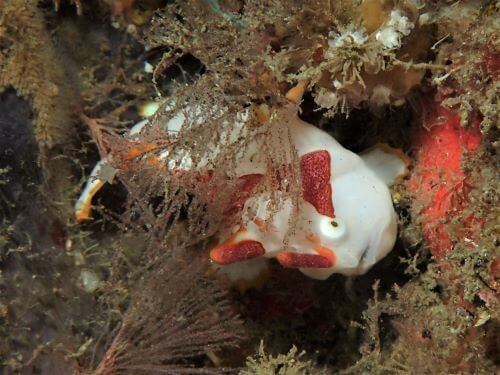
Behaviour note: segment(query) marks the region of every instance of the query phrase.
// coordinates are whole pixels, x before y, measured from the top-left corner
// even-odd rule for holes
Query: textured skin
[[[302,198],[299,212],[295,208],[292,199],[286,195],[287,184],[280,183],[280,174],[272,181],[277,183],[273,188],[274,192],[254,190],[241,210],[241,220],[234,223],[230,239],[223,239],[213,250],[225,249],[229,243],[232,253],[227,259],[234,260],[233,264],[227,263],[219,269],[234,278],[247,276],[247,268],[257,263],[247,257],[246,245],[242,246],[240,242],[249,240],[259,242],[265,250],[264,258],[275,258],[287,268],[297,268],[307,276],[317,279],[327,279],[331,274],[358,275],[364,273],[393,248],[397,232],[397,223],[390,192],[385,182],[377,175],[376,170],[385,168],[383,164],[370,168],[359,156],[344,148],[332,137],[320,129],[300,120],[296,114],[296,106],[281,108],[279,115],[288,125],[292,142],[299,157]],[[250,157],[243,162],[238,170],[240,176],[256,173],[266,174],[267,165],[257,165]],[[273,199],[272,194],[284,198],[278,212],[272,212],[269,202]],[[248,262],[237,262],[239,251]],[[259,152],[256,146],[248,151],[249,156]],[[219,263],[217,258],[211,257],[214,262]],[[289,227],[294,221],[296,228]],[[284,165],[280,171],[290,167]],[[241,246],[240,250],[233,249]]]
[[[303,155],[300,160],[302,191],[304,200],[312,204],[319,214],[334,218],[334,209],[332,199],[332,190],[330,181],[331,173],[331,163],[330,154],[325,150],[320,150]],[[220,264],[228,264],[261,256],[263,247],[260,242],[247,240],[236,242],[230,240],[225,244],[213,250],[211,254],[212,260]],[[334,259],[333,252],[329,251],[326,255],[304,254],[289,252],[281,252],[276,259],[286,268],[328,268],[334,266]],[[262,180],[263,176],[259,174],[250,174],[239,177],[238,188],[231,200],[230,208],[225,213],[233,215],[242,209],[247,199],[252,196],[257,186]]]
[[[261,256],[265,254],[265,250],[260,242],[251,240],[246,240],[235,243],[227,243],[216,248],[211,251],[210,256],[212,260],[219,264],[224,265],[230,264],[236,262],[250,259]]]
[[[331,175],[331,166],[330,154],[325,150],[316,151],[308,153],[302,156],[300,161],[301,169],[302,189],[304,200],[312,204],[320,214],[334,218],[334,209],[332,199],[332,189],[330,181]]]
[[[283,252],[278,254],[276,258],[283,267],[290,268],[328,268],[333,266],[334,262],[330,259],[326,257],[321,255],[287,252]]]

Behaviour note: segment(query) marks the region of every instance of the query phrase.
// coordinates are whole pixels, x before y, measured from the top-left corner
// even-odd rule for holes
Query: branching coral
[[[231,370],[220,367],[216,369],[206,365],[207,356],[217,361],[216,352],[222,349],[234,348],[242,341],[243,337],[241,322],[232,310],[225,293],[213,282],[203,278],[200,263],[195,260],[188,263],[170,258],[161,266],[152,267],[136,290],[122,323],[98,367],[92,374],[101,375],[113,373],[120,374],[153,374],[157,373],[180,374],[197,374],[224,373]]]

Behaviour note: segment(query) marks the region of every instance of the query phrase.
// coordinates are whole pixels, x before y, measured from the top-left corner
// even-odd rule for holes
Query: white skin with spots
[[[298,152],[299,157],[311,152],[326,150],[330,155],[331,184],[333,194],[334,218],[319,214],[313,205],[305,201],[302,202],[295,232],[288,235],[286,246],[285,241],[292,215],[296,215],[290,201],[285,200],[280,210],[274,216],[264,231],[251,220],[247,221],[246,231],[238,235],[235,241],[250,239],[260,242],[266,251],[261,263],[256,259],[218,267],[233,280],[254,278],[260,268],[266,267],[265,258],[274,258],[282,251],[309,254],[318,254],[314,249],[315,245],[306,237],[312,234],[319,240],[319,244],[332,250],[334,254],[334,265],[328,268],[298,268],[307,276],[317,279],[327,279],[331,274],[358,275],[363,274],[387,254],[393,247],[397,233],[396,215],[392,203],[390,192],[387,186],[398,175],[404,173],[405,167],[403,160],[384,150],[376,149],[361,157],[343,147],[330,135],[298,118],[295,105],[289,105],[281,111],[289,124],[292,141]],[[83,203],[89,201],[89,189],[95,185],[103,183],[99,173],[106,161],[102,160],[96,167],[83,192],[75,206],[78,210]],[[257,206],[256,218],[266,218],[269,198],[265,193],[248,199],[247,205]],[[263,172],[262,165],[253,165],[248,161],[242,163],[238,169],[239,175]],[[181,115],[173,118],[165,127],[169,130],[179,131],[185,118]],[[131,130],[130,137],[134,137],[141,132],[146,123],[142,122]]]
[[[264,232],[253,221],[248,220],[247,231],[239,233],[232,243],[247,239],[259,241],[266,250],[265,258],[274,258],[282,251],[310,254],[318,254],[314,249],[314,244],[305,236],[312,234],[319,238],[319,244],[332,250],[335,255],[334,266],[327,268],[298,268],[307,276],[317,279],[327,279],[333,272],[351,276],[363,274],[387,254],[393,248],[397,234],[397,220],[388,186],[382,179],[389,180],[389,174],[394,173],[392,177],[403,172],[405,168],[404,163],[397,157],[377,148],[365,156],[371,163],[365,163],[361,157],[343,147],[332,137],[323,131],[301,120],[292,111],[288,122],[293,142],[298,152],[299,157],[314,151],[325,150],[329,152],[331,161],[330,169],[331,175],[330,181],[333,193],[334,218],[319,214],[312,204],[303,200],[295,232],[288,236],[288,244],[284,245],[292,214],[296,216],[290,201],[285,201],[282,208],[274,216]],[[247,200],[247,204],[258,207],[256,215],[259,219],[268,217],[267,206],[269,198],[265,193]],[[241,268],[242,278],[245,279],[244,261]],[[239,267],[237,264],[220,267]],[[374,160],[372,152],[376,154]]]

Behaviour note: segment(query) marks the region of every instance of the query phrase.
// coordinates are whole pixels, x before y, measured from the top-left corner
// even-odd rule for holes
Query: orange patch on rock
[[[452,249],[452,240],[448,231],[448,224],[462,213],[469,204],[469,194],[472,188],[467,175],[462,168],[463,157],[467,154],[475,153],[479,148],[481,141],[481,134],[479,128],[479,119],[475,120],[467,129],[460,124],[460,116],[443,107],[439,103],[429,102],[426,107],[428,114],[425,125],[417,130],[415,147],[417,148],[416,166],[407,186],[417,202],[423,203],[423,207],[420,213],[422,221],[422,227],[423,235],[433,255],[440,259]],[[483,224],[472,215],[462,220],[461,224],[464,229],[463,235],[473,237],[473,233]]]

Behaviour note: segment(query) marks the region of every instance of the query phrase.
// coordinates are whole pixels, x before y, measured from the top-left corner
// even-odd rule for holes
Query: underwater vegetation
[[[0,369],[5,374],[358,374],[491,374],[498,370],[500,346],[499,161],[498,75],[500,57],[498,3],[493,1],[343,0],[184,0],[2,0],[0,8]]]
[[[113,340],[93,374],[128,373],[167,373],[172,374],[225,373],[231,370],[220,367],[211,370],[207,367],[198,370],[190,363],[208,354],[217,359],[215,352],[236,346],[243,339],[241,322],[237,318],[225,296],[225,292],[221,290],[209,280],[203,279],[202,268],[194,262],[189,262],[189,266],[178,260],[169,259],[167,264],[157,266],[148,274],[152,279],[145,279],[139,289],[136,296],[132,296],[130,304]]]

